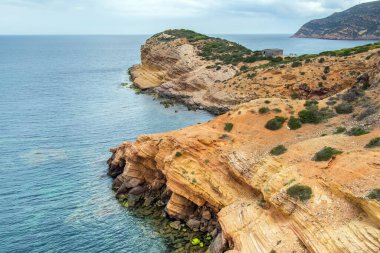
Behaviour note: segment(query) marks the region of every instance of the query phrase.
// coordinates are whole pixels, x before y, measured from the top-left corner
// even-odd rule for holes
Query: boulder
[[[181,228],[181,222],[179,221],[174,221],[170,223],[169,226],[173,228],[173,229],[180,230]]]
[[[143,184],[145,181],[144,179],[136,178],[128,178],[125,183],[126,187],[129,188],[133,188],[138,186],[139,185]]]
[[[227,241],[224,237],[222,233],[219,233],[212,242],[210,246],[211,252],[214,253],[222,253],[226,251],[227,250],[227,246],[228,242]]]
[[[129,191],[129,194],[136,195],[136,196],[140,196],[146,191],[147,187],[145,186],[137,186],[133,188]]]
[[[189,228],[193,230],[198,229],[199,229],[199,228],[201,224],[201,222],[199,220],[195,219],[189,219],[186,224]]]
[[[140,199],[140,196],[137,196],[132,194],[128,194],[128,203],[129,207],[135,207]]]
[[[212,216],[210,211],[206,210],[202,212],[202,218],[206,220],[210,220]]]

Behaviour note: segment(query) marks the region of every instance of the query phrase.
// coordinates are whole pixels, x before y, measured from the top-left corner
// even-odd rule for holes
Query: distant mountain
[[[335,13],[326,18],[313,20],[307,23],[300,28],[298,32],[293,35],[293,37],[302,38],[315,38],[326,39],[349,40],[380,40],[380,1],[375,1],[357,5],[349,9],[342,12]]]

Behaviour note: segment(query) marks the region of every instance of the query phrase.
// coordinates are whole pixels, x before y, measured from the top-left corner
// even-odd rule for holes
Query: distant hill
[[[335,13],[326,18],[313,20],[307,23],[300,28],[298,32],[293,35],[293,37],[302,38],[315,38],[326,39],[349,40],[380,40],[380,1],[375,1],[357,5],[349,9],[342,12]]]

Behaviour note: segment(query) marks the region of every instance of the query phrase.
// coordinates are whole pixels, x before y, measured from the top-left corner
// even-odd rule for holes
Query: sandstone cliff
[[[213,252],[287,252],[364,252],[380,252],[380,246],[380,137],[380,63],[378,59],[368,71],[357,78],[352,86],[336,95],[317,102],[282,98],[257,99],[241,105],[210,122],[167,133],[139,137],[136,142],[126,142],[112,150],[109,174],[115,178],[114,187],[119,199],[148,205],[165,204],[167,215],[184,223],[193,229],[211,233],[214,239],[209,249]]]
[[[333,14],[327,18],[312,20],[301,27],[293,37],[304,38],[336,39],[337,40],[380,40],[380,1],[364,3],[353,7],[345,11]]]
[[[343,50],[339,52],[325,52],[318,55],[308,55],[292,58],[288,57],[280,58],[262,57],[260,52],[250,50],[235,43],[220,39],[210,37],[185,30],[169,30],[158,34],[149,39],[141,50],[141,59],[142,63],[131,68],[130,72],[134,85],[139,88],[157,93],[163,97],[171,98],[185,104],[191,108],[200,109],[205,109],[215,114],[222,114],[237,105],[254,99],[266,97],[281,97],[286,98],[295,97],[321,99],[336,93],[352,85],[360,74],[365,73],[379,59],[378,55],[372,56],[375,51],[369,49],[380,47],[380,43],[376,44],[371,47],[359,47],[355,49]]]

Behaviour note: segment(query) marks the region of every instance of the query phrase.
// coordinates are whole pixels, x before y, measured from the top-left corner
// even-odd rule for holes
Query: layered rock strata
[[[142,136],[134,142],[126,142],[111,150],[113,154],[109,161],[109,174],[115,177],[114,188],[119,199],[126,199],[133,204],[139,201],[148,205],[154,203],[166,206],[166,214],[171,218],[187,224],[191,229],[203,231],[212,235],[213,240],[209,248],[210,252],[319,252],[380,252],[380,199],[367,197],[380,187],[380,147],[369,147],[368,143],[380,136],[380,113],[377,109],[360,117],[370,106],[377,107],[380,102],[380,62],[359,79],[355,86],[337,95],[319,102],[318,107],[321,113],[330,112],[329,117],[314,124],[304,122],[297,130],[290,130],[286,122],[276,130],[268,130],[268,121],[278,116],[286,118],[302,116],[300,112],[317,110],[314,102],[276,98],[252,100],[209,122],[172,132]],[[320,161],[314,157],[327,146],[340,151]],[[344,114],[333,113],[342,102],[352,106],[353,110]],[[278,156],[271,154],[272,149],[281,144],[286,147],[286,152]],[[302,189],[295,196],[290,189]],[[262,112],[262,107],[269,107],[269,111]],[[347,131],[339,131],[344,127]]]

